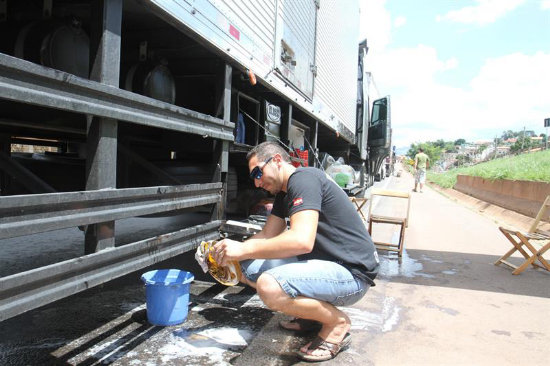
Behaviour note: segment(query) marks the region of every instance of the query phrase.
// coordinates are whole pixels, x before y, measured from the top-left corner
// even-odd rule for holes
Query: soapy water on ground
[[[146,305],[142,304],[125,314],[69,343],[62,340],[54,344],[50,343],[50,347],[61,346],[51,353],[57,360],[66,360],[67,364],[75,365],[84,363],[137,365],[152,364],[174,365],[181,364],[183,360],[186,365],[229,365],[228,360],[239,356],[247,346],[257,332],[253,328],[209,325],[199,325],[202,319],[188,320],[180,325],[169,327],[159,327],[135,321],[137,315],[143,314]],[[197,314],[205,310],[204,307],[196,306],[191,310]]]
[[[351,329],[357,331],[365,331],[369,333],[373,333],[388,332],[393,330],[399,324],[401,308],[392,297],[386,297],[382,300],[381,311],[375,312],[349,307],[341,307],[340,309],[346,313],[350,317],[352,325]]]
[[[67,299],[62,307],[45,307],[29,313],[32,323],[28,332],[17,332],[22,338],[16,341],[5,338],[0,344],[0,361],[5,356],[16,365],[29,364],[35,355],[41,355],[35,360],[40,360],[47,354],[47,360],[57,360],[66,364],[174,365],[183,363],[187,365],[229,365],[231,360],[239,357],[265,324],[271,313],[257,296],[245,291],[238,292],[233,288],[226,288],[215,295],[195,294],[192,298],[193,304],[189,310],[190,314],[200,314],[201,324],[189,319],[179,327],[156,327],[149,324],[136,322],[132,315],[145,311],[144,290],[140,283],[129,293],[125,293],[123,301],[116,301],[117,312],[114,307],[116,298],[103,291],[95,293],[87,304],[76,305],[81,308],[101,306],[106,316],[100,316],[101,310],[88,313],[84,318],[72,318],[72,313],[80,314]],[[390,332],[398,326],[403,309],[391,297],[380,301],[380,309],[341,308],[352,318],[352,331],[372,333]],[[409,257],[405,252],[402,261],[381,254],[380,280],[389,279],[393,276],[431,276],[422,272],[422,263]],[[83,234],[75,228],[69,237],[71,242],[49,248],[49,252],[24,263],[24,267],[48,264],[48,260],[59,260],[58,251],[65,251],[64,255],[70,257],[81,255]],[[15,253],[10,252],[0,257],[12,266],[8,272],[17,271]],[[41,252],[36,248],[43,243],[31,241],[25,244],[25,248],[20,254]],[[71,331],[63,331],[63,318],[59,313],[66,313],[65,320],[71,320]],[[49,326],[54,330],[52,338],[42,337]],[[31,337],[33,327],[40,327],[39,335]],[[53,242],[58,241],[60,233],[52,233]],[[87,329],[86,325],[95,320],[98,325]],[[140,225],[140,219],[135,219],[133,228]],[[121,315],[112,319],[107,315],[116,313]],[[17,354],[26,354],[19,363]],[[85,333],[78,334],[79,329],[86,329]]]
[[[400,276],[410,278],[416,277],[433,278],[436,276],[423,272],[423,264],[418,260],[411,258],[405,249],[401,259],[398,259],[396,253],[394,258],[389,258],[385,256],[381,256],[379,275],[381,277],[393,277]]]
[[[195,333],[191,333],[185,330],[175,331],[170,336],[165,339],[166,344],[157,351],[161,354],[161,359],[163,363],[179,360],[185,360],[190,361],[194,359],[201,362],[200,365],[205,365],[206,358],[213,365],[230,365],[226,362],[227,357],[226,353],[233,351],[242,351],[248,344],[253,337],[253,333],[249,330],[225,327],[208,329]]]

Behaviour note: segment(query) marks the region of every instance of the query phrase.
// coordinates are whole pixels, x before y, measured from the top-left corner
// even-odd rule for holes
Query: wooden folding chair
[[[550,194],[544,202],[528,232],[521,232],[499,227],[500,230],[513,245],[513,247],[495,262],[494,265],[504,264],[514,269],[512,274],[517,275],[524,271],[530,265],[550,271],[550,264],[542,255],[550,249],[550,232],[539,229],[539,225],[544,216],[548,219],[547,213],[550,208]],[[526,259],[519,267],[505,260],[517,251]],[[528,253],[523,247],[527,248],[531,254]]]
[[[372,189],[370,198],[369,209],[369,220],[368,231],[372,236],[372,231],[373,223],[377,223],[398,225],[400,228],[398,243],[387,243],[374,241],[375,246],[379,249],[398,252],[398,256],[401,258],[404,244],[405,228],[408,227],[410,206],[410,196],[409,192],[391,190],[377,189]],[[384,215],[373,214],[372,209],[372,205],[375,196],[381,196],[399,198],[407,199],[407,208],[405,217],[386,216]]]
[[[362,211],[362,210],[364,206],[368,200],[367,198],[353,197],[349,197],[351,202],[355,205],[357,211],[362,219],[366,224],[367,220],[367,219],[365,215]]]

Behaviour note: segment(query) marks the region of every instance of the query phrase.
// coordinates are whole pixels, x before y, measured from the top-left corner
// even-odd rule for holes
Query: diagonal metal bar
[[[0,170],[5,171],[9,175],[16,179],[25,187],[30,191],[36,193],[49,193],[56,192],[56,190],[29,170],[6,154],[0,150]]]
[[[93,254],[87,255],[13,275],[0,278],[0,322],[27,311],[101,284],[161,261],[197,248],[202,240],[211,240],[219,238],[219,231],[220,221],[214,221],[209,223],[203,224],[114,248],[106,249]]]
[[[221,200],[222,183],[210,183],[208,184],[196,184],[181,186],[168,186],[124,189],[115,189],[35,195],[9,196],[0,198],[0,216],[3,220],[0,224],[0,239],[25,235],[82,225],[88,225],[94,223],[152,214],[217,203]]]
[[[119,143],[117,146],[119,152],[121,153],[131,160],[137,163],[142,167],[148,171],[154,174],[162,179],[163,183],[168,184],[174,184],[181,185],[182,183],[179,179],[167,173],[163,170],[159,168],[154,164],[148,161],[137,154],[124,145]]]
[[[0,98],[25,103],[131,122],[139,124],[226,140],[233,140],[233,123],[201,113],[156,100],[114,87],[78,77],[71,74],[38,65],[33,63],[0,53]]]

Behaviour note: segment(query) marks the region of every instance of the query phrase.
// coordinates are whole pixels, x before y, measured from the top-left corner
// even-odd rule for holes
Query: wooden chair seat
[[[550,271],[550,264],[543,256],[550,248],[550,232],[542,230],[538,228],[540,222],[550,208],[550,194],[546,199],[530,229],[526,232],[508,229],[500,226],[499,229],[503,234],[514,246],[495,262],[494,265],[504,264],[514,269],[511,274],[518,275],[531,265],[535,268],[541,268]],[[517,251],[526,259],[519,267],[507,261],[508,258]]]
[[[538,233],[525,233],[524,235],[527,239],[534,240],[550,240],[550,235],[546,234]]]
[[[406,223],[406,218],[393,217],[378,215],[371,215],[370,218],[371,221],[379,223],[397,224],[401,224],[405,225]]]

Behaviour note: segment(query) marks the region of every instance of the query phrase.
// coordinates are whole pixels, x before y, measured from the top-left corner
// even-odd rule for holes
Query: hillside
[[[476,176],[492,180],[500,179],[521,180],[550,182],[550,150],[541,151],[514,156],[501,158],[471,166],[453,169],[443,173],[436,173],[429,171],[427,177],[428,181],[435,183],[446,188],[452,188],[456,182],[457,175],[463,175]]]

